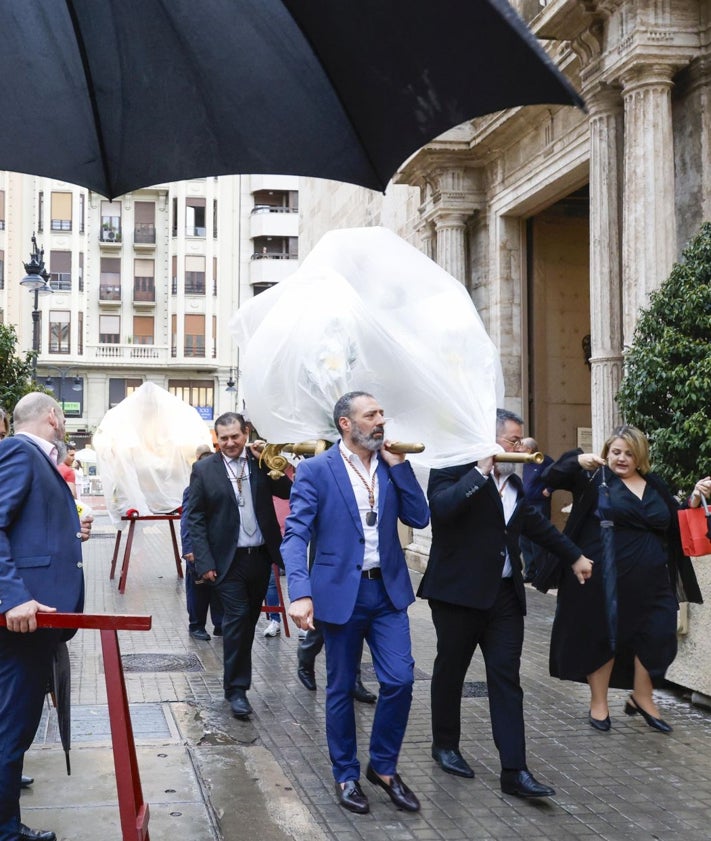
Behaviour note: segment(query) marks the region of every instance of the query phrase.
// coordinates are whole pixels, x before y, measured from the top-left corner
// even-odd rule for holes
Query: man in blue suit
[[[19,401],[14,412],[15,436],[0,441],[0,609],[5,617],[7,628],[0,628],[0,841],[55,841],[55,832],[33,830],[21,823],[19,801],[24,754],[31,745],[39,723],[57,643],[74,635],[74,631],[37,630],[36,614],[44,612],[79,612],[83,610],[84,588],[81,541],[89,537],[91,517],[80,522],[74,498],[56,466],[57,444],[64,439],[64,417],[60,405],[48,395],[33,392]]]
[[[397,774],[397,763],[411,704],[414,673],[407,608],[415,600],[397,531],[397,521],[422,529],[429,523],[429,512],[424,495],[405,456],[390,453],[384,434],[384,413],[374,396],[357,390],[341,397],[334,407],[334,422],[342,436],[340,442],[324,453],[299,464],[291,497],[291,508],[282,545],[291,602],[289,613],[299,629],[312,629],[316,618],[324,635],[327,663],[326,726],[338,803],[353,813],[368,813],[369,803],[359,784],[353,688],[364,638],[368,642],[380,688],[371,734],[370,757],[366,775],[370,782],[383,788],[399,809],[419,811],[419,800]],[[313,565],[309,574],[308,545],[313,540],[315,547]]]

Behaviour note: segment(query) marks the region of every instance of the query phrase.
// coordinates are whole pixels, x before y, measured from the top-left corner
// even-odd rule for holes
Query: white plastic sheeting
[[[354,389],[373,393],[391,419],[386,426],[386,437],[404,441],[423,441],[427,450],[411,460],[427,467],[444,467],[474,460],[501,450],[495,443],[495,411],[503,397],[503,380],[498,354],[464,286],[431,260],[388,229],[376,227],[333,231],[325,235],[292,276],[245,303],[230,322],[240,348],[245,400],[249,415],[260,435],[274,444],[321,438],[333,441],[338,437],[332,421],[332,409],[339,396]]]
[[[183,490],[188,484],[197,445],[212,444],[210,432],[194,408],[153,383],[148,382],[107,412],[93,436],[92,444],[96,452],[108,514],[115,524],[131,508],[141,515],[167,513],[181,506]]]

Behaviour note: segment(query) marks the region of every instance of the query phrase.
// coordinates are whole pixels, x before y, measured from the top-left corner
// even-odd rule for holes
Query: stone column
[[[445,211],[437,214],[435,218],[436,242],[436,252],[438,264],[459,281],[466,285],[467,270],[466,249],[466,225],[467,215],[463,213]]]
[[[676,240],[673,143],[671,97],[673,67],[661,64],[639,64],[622,76],[625,126],[624,149],[623,265],[622,270],[624,343],[630,343],[640,308],[648,304],[649,294],[658,288],[669,273],[676,257]]]
[[[418,229],[421,245],[421,249],[425,255],[435,262],[437,260],[436,241],[436,233],[434,227],[430,221],[425,221]]]
[[[615,397],[621,381],[623,364],[622,359],[621,195],[622,191],[621,147],[622,131],[622,101],[619,91],[602,85],[585,94],[590,116],[590,310],[592,352],[591,359],[591,395],[593,451],[599,452],[607,435],[621,420]]]

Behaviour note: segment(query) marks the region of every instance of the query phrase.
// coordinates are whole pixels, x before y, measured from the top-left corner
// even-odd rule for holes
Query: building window
[[[50,287],[55,291],[70,291],[72,287],[71,278],[71,251],[56,251],[52,250],[50,254],[49,269],[50,267]]]
[[[0,230],[5,230],[5,191],[0,189]]]
[[[252,285],[253,295],[255,296],[273,287],[276,283],[256,283]]]
[[[213,287],[212,292],[213,296],[217,296],[217,258],[213,257],[212,263],[213,271]]]
[[[255,191],[253,195],[254,203],[254,207],[251,212],[253,213],[298,213],[298,191],[270,190]]]
[[[99,315],[99,342],[102,344],[120,344],[120,316],[114,315]]]
[[[78,312],[77,317],[77,326],[78,330],[77,337],[77,347],[78,355],[83,355],[84,349],[83,338],[84,320],[84,316],[83,312]]]
[[[72,193],[60,192],[51,192],[51,230],[66,232],[72,230]]]
[[[0,250],[0,290],[4,289],[5,284],[4,281],[4,250]]]
[[[213,315],[212,318],[212,357],[214,360],[217,356],[217,316]]]
[[[205,198],[186,198],[186,236],[195,237],[206,237],[206,202]]]
[[[131,379],[109,378],[109,408],[113,408],[124,399],[134,393],[144,382],[140,379]]]
[[[185,258],[185,294],[205,295],[205,256],[187,255]]]
[[[121,227],[121,202],[115,202],[101,201],[101,231],[100,240],[103,242],[121,242],[122,238]]]
[[[134,316],[133,321],[133,344],[154,345],[154,318],[146,316]]]
[[[298,237],[290,237],[262,236],[253,238],[254,248],[254,252],[251,259],[270,259],[293,260],[298,259]]]
[[[214,383],[210,380],[169,380],[168,387],[169,392],[195,408],[204,420],[212,420],[214,412]]]
[[[70,311],[62,311],[50,310],[49,317],[49,354],[70,354],[70,331],[71,315]]]
[[[44,228],[44,192],[39,190],[38,197],[38,210],[37,229],[39,233],[43,232]]]
[[[191,314],[184,317],[184,357],[205,358],[205,315]]]
[[[81,234],[85,232],[85,200],[86,198],[84,193],[80,193],[79,198],[80,224],[79,230]]]
[[[84,253],[79,251],[79,259],[78,282],[78,289],[80,292],[84,292]]]
[[[217,239],[218,235],[218,203],[216,199],[213,202],[213,238]]]
[[[134,237],[134,242],[141,244],[155,244],[156,240],[155,211],[155,202],[136,201],[134,214],[135,218]]]
[[[121,301],[121,293],[120,259],[102,257],[100,263],[100,290],[99,301]]]
[[[134,259],[134,290],[133,295],[134,301],[155,302],[154,264],[154,260],[140,259]]]

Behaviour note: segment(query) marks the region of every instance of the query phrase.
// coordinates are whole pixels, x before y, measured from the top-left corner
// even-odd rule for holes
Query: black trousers
[[[223,685],[226,699],[231,700],[235,689],[248,690],[251,685],[252,661],[251,654],[255,631],[268,585],[271,568],[271,562],[265,546],[237,550],[227,573],[216,586],[223,606],[223,619],[222,623],[223,637],[224,667]]]
[[[434,600],[429,601],[437,637],[437,651],[431,685],[431,699],[433,743],[441,748],[458,749],[461,733],[461,699],[464,680],[476,647],[480,646],[485,663],[492,730],[502,767],[508,769],[522,769],[526,767],[525,732],[523,713],[523,695],[519,677],[524,625],[520,604],[510,579],[502,579],[500,590],[492,607],[487,610],[474,609]]]

